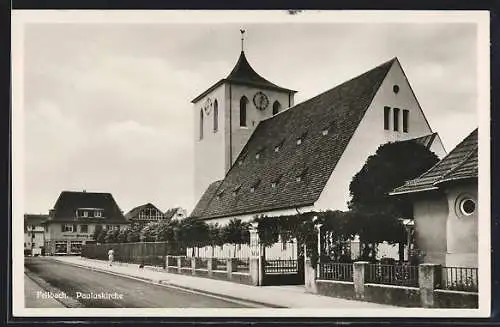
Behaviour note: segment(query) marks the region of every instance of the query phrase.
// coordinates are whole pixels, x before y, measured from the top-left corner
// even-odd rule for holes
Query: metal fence
[[[298,271],[298,261],[296,260],[266,260],[264,269],[266,274],[276,274],[297,273]]]
[[[167,266],[170,267],[177,267],[178,263],[177,261],[177,257],[173,256],[167,256],[166,263]]]
[[[348,281],[351,282],[353,281],[353,264],[349,263],[318,263],[318,269],[319,279],[322,280]]]
[[[234,271],[238,272],[249,273],[250,260],[249,258],[245,258],[243,259],[236,259],[236,262],[234,266]]]
[[[473,292],[478,292],[478,268],[452,267],[442,267],[442,271],[441,282],[438,287],[442,289],[446,289],[451,290]]]
[[[188,258],[184,256],[181,256],[180,259],[181,263],[181,267],[184,268],[191,268],[192,266],[192,262],[191,258]]]
[[[212,262],[212,270],[223,271],[227,271],[227,259],[221,258],[214,258]]]
[[[373,264],[369,264],[366,273],[365,278],[365,282],[370,283],[393,285],[403,286],[418,287],[419,285],[418,270],[418,266],[404,265],[389,265]]]

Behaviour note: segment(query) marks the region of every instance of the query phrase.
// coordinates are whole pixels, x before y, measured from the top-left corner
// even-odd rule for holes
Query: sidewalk
[[[160,269],[156,270],[144,268],[140,269],[136,264],[119,263],[115,263],[111,267],[104,261],[71,256],[62,256],[58,257],[49,257],[62,262],[119,275],[133,277],[147,281],[169,285],[230,298],[245,300],[263,304],[273,307],[296,308],[357,308],[361,309],[370,308],[398,308],[393,306],[379,304],[366,302],[349,300],[324,296],[306,293],[304,287],[298,286],[266,286],[262,287],[240,284],[227,281],[223,281],[206,278],[167,273]]]

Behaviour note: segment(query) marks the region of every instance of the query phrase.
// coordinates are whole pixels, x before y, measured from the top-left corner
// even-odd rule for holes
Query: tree
[[[158,227],[159,223],[157,222],[150,222],[143,227],[140,233],[140,240],[143,242],[152,242],[156,241],[157,231],[158,233]]]
[[[92,236],[93,239],[97,241],[95,242],[103,243],[98,240],[99,238],[99,236],[103,229],[102,225],[96,225],[93,233]]]
[[[120,230],[116,229],[110,229],[106,231],[105,237],[104,239],[105,243],[117,243],[117,239],[120,232]]]
[[[224,244],[224,241],[222,237],[222,230],[221,226],[217,223],[213,223],[215,224],[208,224],[208,242],[210,246],[211,244],[212,258],[214,255],[214,247],[216,246],[220,246]]]
[[[171,220],[167,222],[163,221],[158,224],[157,228],[156,237],[156,241],[167,241],[170,243],[175,243],[176,241],[175,237],[176,235],[176,230],[179,226],[179,222],[176,220]]]
[[[140,236],[141,228],[138,226],[132,226],[131,228],[127,230],[126,241],[129,243],[135,242],[139,242],[140,240]]]
[[[96,228],[94,232],[94,239],[95,239],[97,243],[105,243],[105,239],[107,231],[106,229],[102,228],[102,225],[96,225]]]
[[[191,247],[193,252],[192,251],[192,256],[194,256],[194,248],[199,246],[203,246],[209,243],[209,229],[207,224],[203,221],[192,217],[188,217],[188,218],[181,220],[177,229],[177,239],[182,246]]]
[[[126,243],[127,241],[127,237],[131,230],[130,231],[130,227],[126,227],[126,228],[120,230],[117,236],[116,241],[118,243]]]
[[[408,199],[388,195],[394,188],[403,185],[405,181],[415,178],[430,168],[439,160],[437,156],[422,145],[415,142],[398,142],[381,145],[374,154],[370,156],[362,168],[353,178],[350,184],[350,191],[351,199],[348,205],[352,212],[351,222],[359,234],[364,251],[363,256],[374,258],[375,244],[384,241],[391,244],[404,242],[406,238],[404,228],[398,219],[412,216],[412,206]],[[371,246],[366,245],[371,242]]]
[[[248,223],[244,223],[238,219],[231,219],[229,223],[223,227],[221,232],[222,236],[222,242],[227,243],[234,244],[234,251],[233,255],[236,256],[236,245],[246,244],[250,243],[250,232],[249,234],[250,224]]]

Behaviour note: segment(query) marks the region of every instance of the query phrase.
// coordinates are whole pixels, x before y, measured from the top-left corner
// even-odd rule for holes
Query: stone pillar
[[[177,256],[177,272],[180,274],[182,272],[181,265],[182,265],[181,260],[181,256]]]
[[[233,262],[234,262],[232,258],[228,258],[226,262],[227,279],[230,280],[231,280],[233,269]]]
[[[421,303],[422,307],[426,308],[430,308],[434,307],[434,290],[441,281],[441,265],[429,263],[419,264],[419,283]]]
[[[192,275],[196,275],[197,258],[195,257],[191,257],[191,261]]]
[[[358,262],[354,262],[353,267],[353,279],[355,294],[356,299],[364,299],[365,296],[364,291],[365,278],[365,274],[368,268],[369,262],[360,261]]]
[[[169,262],[169,257],[171,256],[167,255],[165,257],[165,269],[168,274],[169,270],[169,264],[168,266]]]
[[[317,293],[316,277],[317,271],[316,272],[317,267],[313,267],[312,263],[311,258],[307,256],[306,246],[304,246],[304,254],[305,252],[304,261],[304,276],[305,286],[306,292],[311,293]]]
[[[207,259],[207,266],[208,276],[211,277],[213,276],[213,258],[211,257]]]
[[[254,222],[250,231],[250,250],[249,267],[249,271],[252,283],[252,285],[257,286],[262,285],[263,273],[263,265],[261,249],[257,227],[259,226]]]

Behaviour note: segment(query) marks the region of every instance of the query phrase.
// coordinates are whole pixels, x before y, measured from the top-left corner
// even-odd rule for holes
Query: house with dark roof
[[[413,213],[417,234],[417,244],[419,248],[425,254],[424,261],[430,263],[441,264],[445,266],[472,267],[478,267],[478,235],[478,129],[475,129],[446,156],[427,171],[418,177],[407,182],[393,191],[390,195],[407,197],[413,201]]]
[[[181,207],[175,207],[169,209],[165,212],[165,216],[167,220],[181,220],[187,217],[187,210]]]
[[[398,59],[394,58],[310,99],[295,105],[293,101],[295,91],[277,86],[260,77],[250,65],[243,51],[238,61],[228,78],[221,80],[193,100],[196,120],[195,143],[195,184],[197,204],[190,215],[211,223],[219,222],[223,224],[233,218],[250,221],[259,215],[276,216],[316,210],[338,209],[345,210],[349,199],[349,185],[352,178],[382,143],[412,140],[425,145],[441,159],[446,153],[439,136],[431,128],[402,68]],[[279,110],[275,110],[272,102],[279,102]]]
[[[83,244],[94,241],[93,236],[95,229],[99,226],[104,229],[119,229],[124,228],[129,225],[123,214],[112,195],[109,193],[104,193],[63,191],[59,196],[54,206],[50,211],[47,219],[44,224],[46,231],[45,245],[46,253],[51,255],[58,254],[79,254]]]
[[[45,231],[44,222],[48,219],[48,215],[44,214],[24,214],[24,248],[25,254],[34,255],[40,255],[44,252],[45,242]]]
[[[124,217],[134,226],[143,226],[151,222],[158,222],[166,220],[165,214],[159,209],[151,203],[149,203],[142,205],[138,206],[130,210]]]

